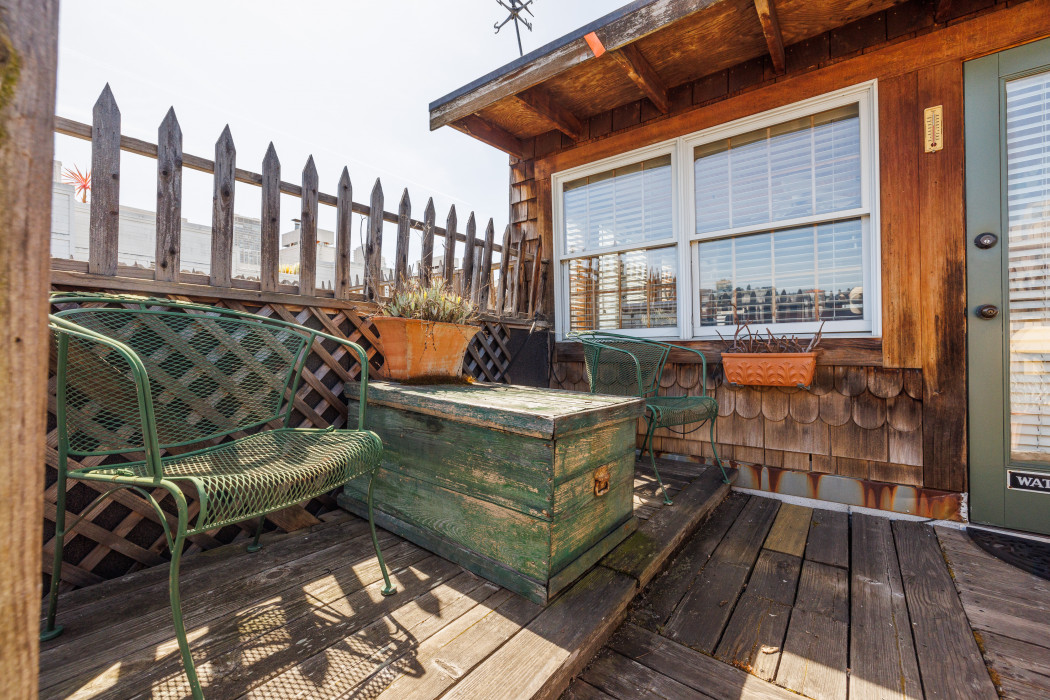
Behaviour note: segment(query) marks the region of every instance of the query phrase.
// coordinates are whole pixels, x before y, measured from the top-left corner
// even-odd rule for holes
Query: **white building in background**
[[[51,248],[52,258],[88,260],[90,205],[76,198],[73,184],[61,182],[62,164],[56,160],[53,166]],[[155,263],[156,213],[152,211],[121,205],[119,211],[118,236],[118,264],[152,269]],[[257,280],[260,274],[261,228],[259,219],[234,214],[233,277]],[[206,274],[210,272],[211,226],[192,222],[183,217],[181,226],[180,271]],[[334,288],[335,234],[320,228],[317,233],[317,286],[326,289]],[[279,255],[280,281],[295,283],[298,277],[300,224],[296,219],[294,229],[282,234]],[[364,273],[362,248],[356,247],[353,252],[350,267],[351,283]],[[384,270],[389,271],[383,258]]]

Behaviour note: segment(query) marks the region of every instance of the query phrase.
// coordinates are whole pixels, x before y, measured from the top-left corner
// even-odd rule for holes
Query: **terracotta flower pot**
[[[380,375],[388,379],[403,381],[444,378],[454,379],[461,376],[464,357],[469,344],[479,329],[475,326],[382,316],[375,316],[371,319],[379,333],[383,348],[384,362]]]
[[[722,361],[726,382],[739,385],[793,387],[811,385],[815,371],[817,352],[806,353],[722,353]]]

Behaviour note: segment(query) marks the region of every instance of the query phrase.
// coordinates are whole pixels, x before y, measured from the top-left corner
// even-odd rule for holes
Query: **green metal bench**
[[[102,482],[114,486],[81,512],[87,515],[101,499],[122,488],[134,490],[155,509],[171,551],[169,586],[174,625],[186,674],[195,698],[203,697],[188,644],[181,611],[178,580],[180,559],[186,537],[255,518],[259,519],[250,551],[258,551],[265,515],[333,490],[356,476],[370,475],[367,503],[372,539],[384,579],[383,595],[395,593],[379,548],[372,512],[372,491],[383,448],[378,435],[365,429],[368,359],[360,345],[303,326],[226,309],[162,299],[113,295],[53,294],[52,304],[72,303],[49,318],[55,341],[57,375],[58,469],[55,550],[47,616],[42,640],[54,639],[63,629],[55,624],[65,533],[66,480],[70,478]],[[310,350],[319,339],[335,342],[354,352],[361,368],[358,429],[305,429],[289,427],[294,398]],[[69,469],[69,460],[113,455],[131,456],[132,461]],[[157,488],[167,491],[176,507],[176,526],[151,493]],[[183,489],[199,496],[199,511],[192,518]]]
[[[696,429],[709,422],[712,451],[726,483],[730,483],[714,442],[714,427],[718,414],[717,399],[706,395],[706,359],[702,353],[694,349],[603,331],[570,332],[569,337],[580,341],[583,345],[586,373],[591,393],[637,396],[645,400],[647,431],[642,451],[648,449],[653,470],[662,489],[666,505],[672,503],[657,469],[652,442],[656,428],[680,426],[697,423]],[[697,354],[701,362],[701,396],[658,396],[657,392],[665,364],[672,348]]]

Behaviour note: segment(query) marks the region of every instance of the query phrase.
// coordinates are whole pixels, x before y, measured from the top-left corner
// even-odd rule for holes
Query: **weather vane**
[[[524,24],[529,31],[532,31],[532,24],[521,15],[523,11],[528,13],[531,17],[535,15],[527,8],[532,4],[534,0],[508,0],[508,3],[503,0],[495,0],[499,5],[511,13],[502,23],[498,22],[494,24],[496,34],[509,22],[513,21],[514,23],[519,49],[519,54],[523,56],[523,53],[519,23]]]

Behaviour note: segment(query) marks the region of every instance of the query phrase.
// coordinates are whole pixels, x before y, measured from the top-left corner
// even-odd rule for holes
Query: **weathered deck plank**
[[[853,700],[904,700],[921,699],[923,695],[909,617],[890,524],[887,519],[855,513],[852,519],[851,615],[851,670],[849,694]]]
[[[847,512],[817,509],[813,511],[813,516],[809,530],[805,559],[843,568],[849,568],[849,543],[850,516]]]
[[[821,700],[845,698],[847,691],[849,593],[848,575],[844,570],[815,562],[806,561],[803,565],[796,598],[776,677],[777,683],[806,696]]]
[[[934,531],[931,527],[922,523],[895,521],[892,525],[925,694],[927,698],[998,698],[987,670],[947,568]]]

